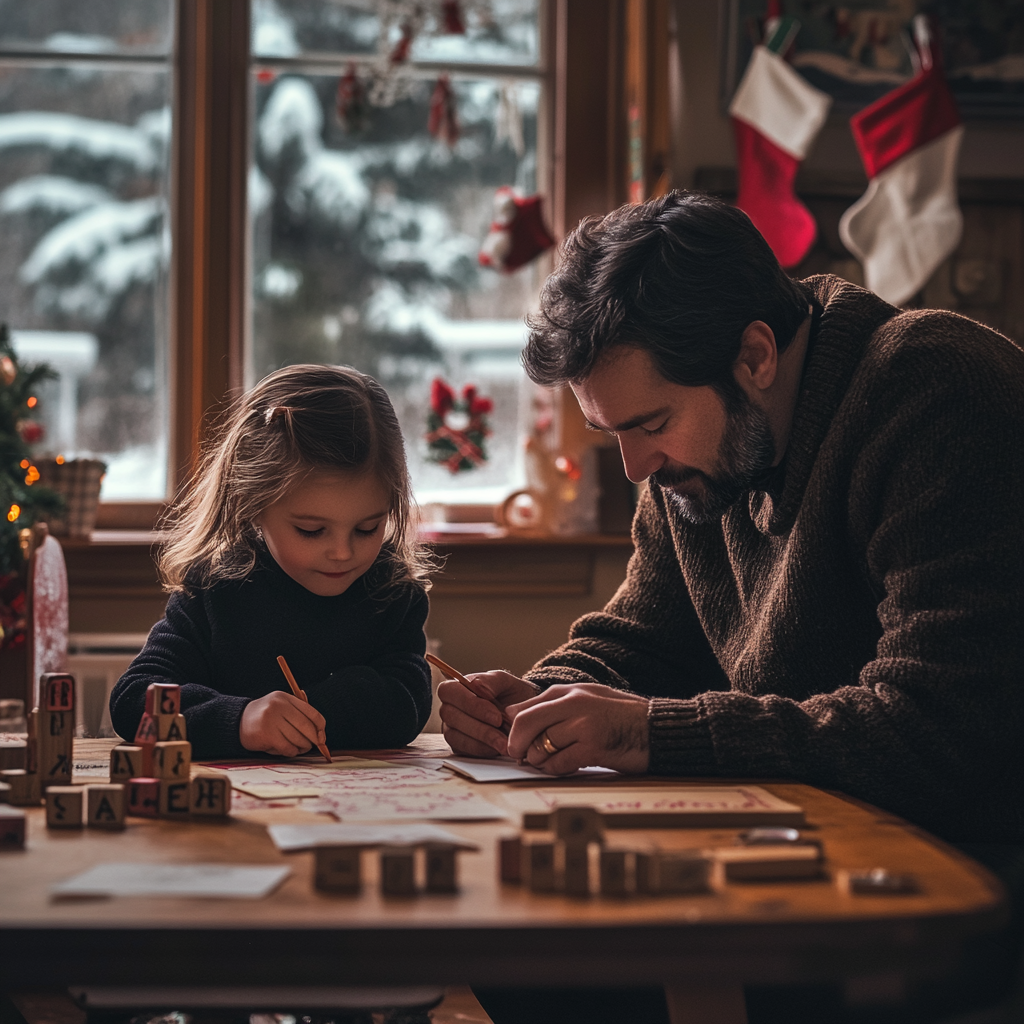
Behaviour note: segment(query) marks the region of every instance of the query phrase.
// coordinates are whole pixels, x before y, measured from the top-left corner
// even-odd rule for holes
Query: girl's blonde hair
[[[346,366],[295,365],[273,372],[230,406],[221,438],[207,450],[185,496],[169,512],[162,527],[170,533],[156,561],[165,591],[179,591],[208,586],[217,581],[243,579],[254,567],[263,545],[257,522],[259,516],[312,470],[364,470],[375,475],[389,495],[389,516],[379,564],[388,571],[373,574],[378,587],[405,580],[428,586],[429,556],[416,542],[411,518],[412,496],[401,429],[387,393],[373,378]]]

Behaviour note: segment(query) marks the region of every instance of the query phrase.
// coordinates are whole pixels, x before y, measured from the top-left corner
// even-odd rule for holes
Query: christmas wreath
[[[425,439],[428,447],[427,460],[446,466],[453,475],[458,472],[471,470],[487,462],[486,439],[491,433],[487,417],[493,409],[492,399],[478,396],[476,386],[465,385],[460,399],[451,387],[440,378],[436,378],[432,384]]]

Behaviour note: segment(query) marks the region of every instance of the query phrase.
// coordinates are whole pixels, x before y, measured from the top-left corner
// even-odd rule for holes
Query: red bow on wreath
[[[435,378],[432,384],[425,439],[428,444],[428,460],[446,466],[451,474],[473,469],[487,461],[485,442],[491,431],[486,417],[493,409],[492,399],[478,396],[476,386],[465,385],[460,399],[452,388],[440,378]]]

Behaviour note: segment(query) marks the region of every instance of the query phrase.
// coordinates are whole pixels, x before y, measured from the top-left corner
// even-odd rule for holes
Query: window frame
[[[251,0],[175,0],[174,97],[171,185],[172,261],[170,276],[168,493],[171,499],[185,487],[195,471],[203,438],[229,401],[243,389],[248,297],[248,232],[246,202],[252,97],[250,75]],[[541,0],[541,74],[529,73],[544,85],[548,99],[538,132],[538,167],[547,166],[545,191],[555,236],[560,239],[585,216],[605,213],[625,201],[623,51],[624,32],[635,4],[663,4],[666,0],[588,0],[587,5],[563,0]],[[168,502],[101,502],[96,525],[99,530],[131,531],[155,529]],[[458,65],[459,70],[487,73],[488,65]]]

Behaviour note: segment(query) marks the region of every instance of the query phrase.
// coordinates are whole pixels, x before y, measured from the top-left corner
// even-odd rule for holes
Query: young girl
[[[194,479],[192,489],[170,516],[170,533],[157,561],[162,581],[171,594],[163,619],[151,631],[146,645],[114,688],[110,703],[112,725],[121,736],[132,739],[143,713],[147,686],[155,682],[180,683],[182,708],[195,758],[244,757],[250,750],[294,757],[320,742],[337,749],[404,746],[421,731],[430,713],[431,695],[423,629],[427,611],[426,559],[410,535],[410,485],[398,421],[385,391],[372,378],[345,367],[297,365],[272,373],[234,405],[223,433]],[[283,654],[310,704],[293,697],[275,659]]]

